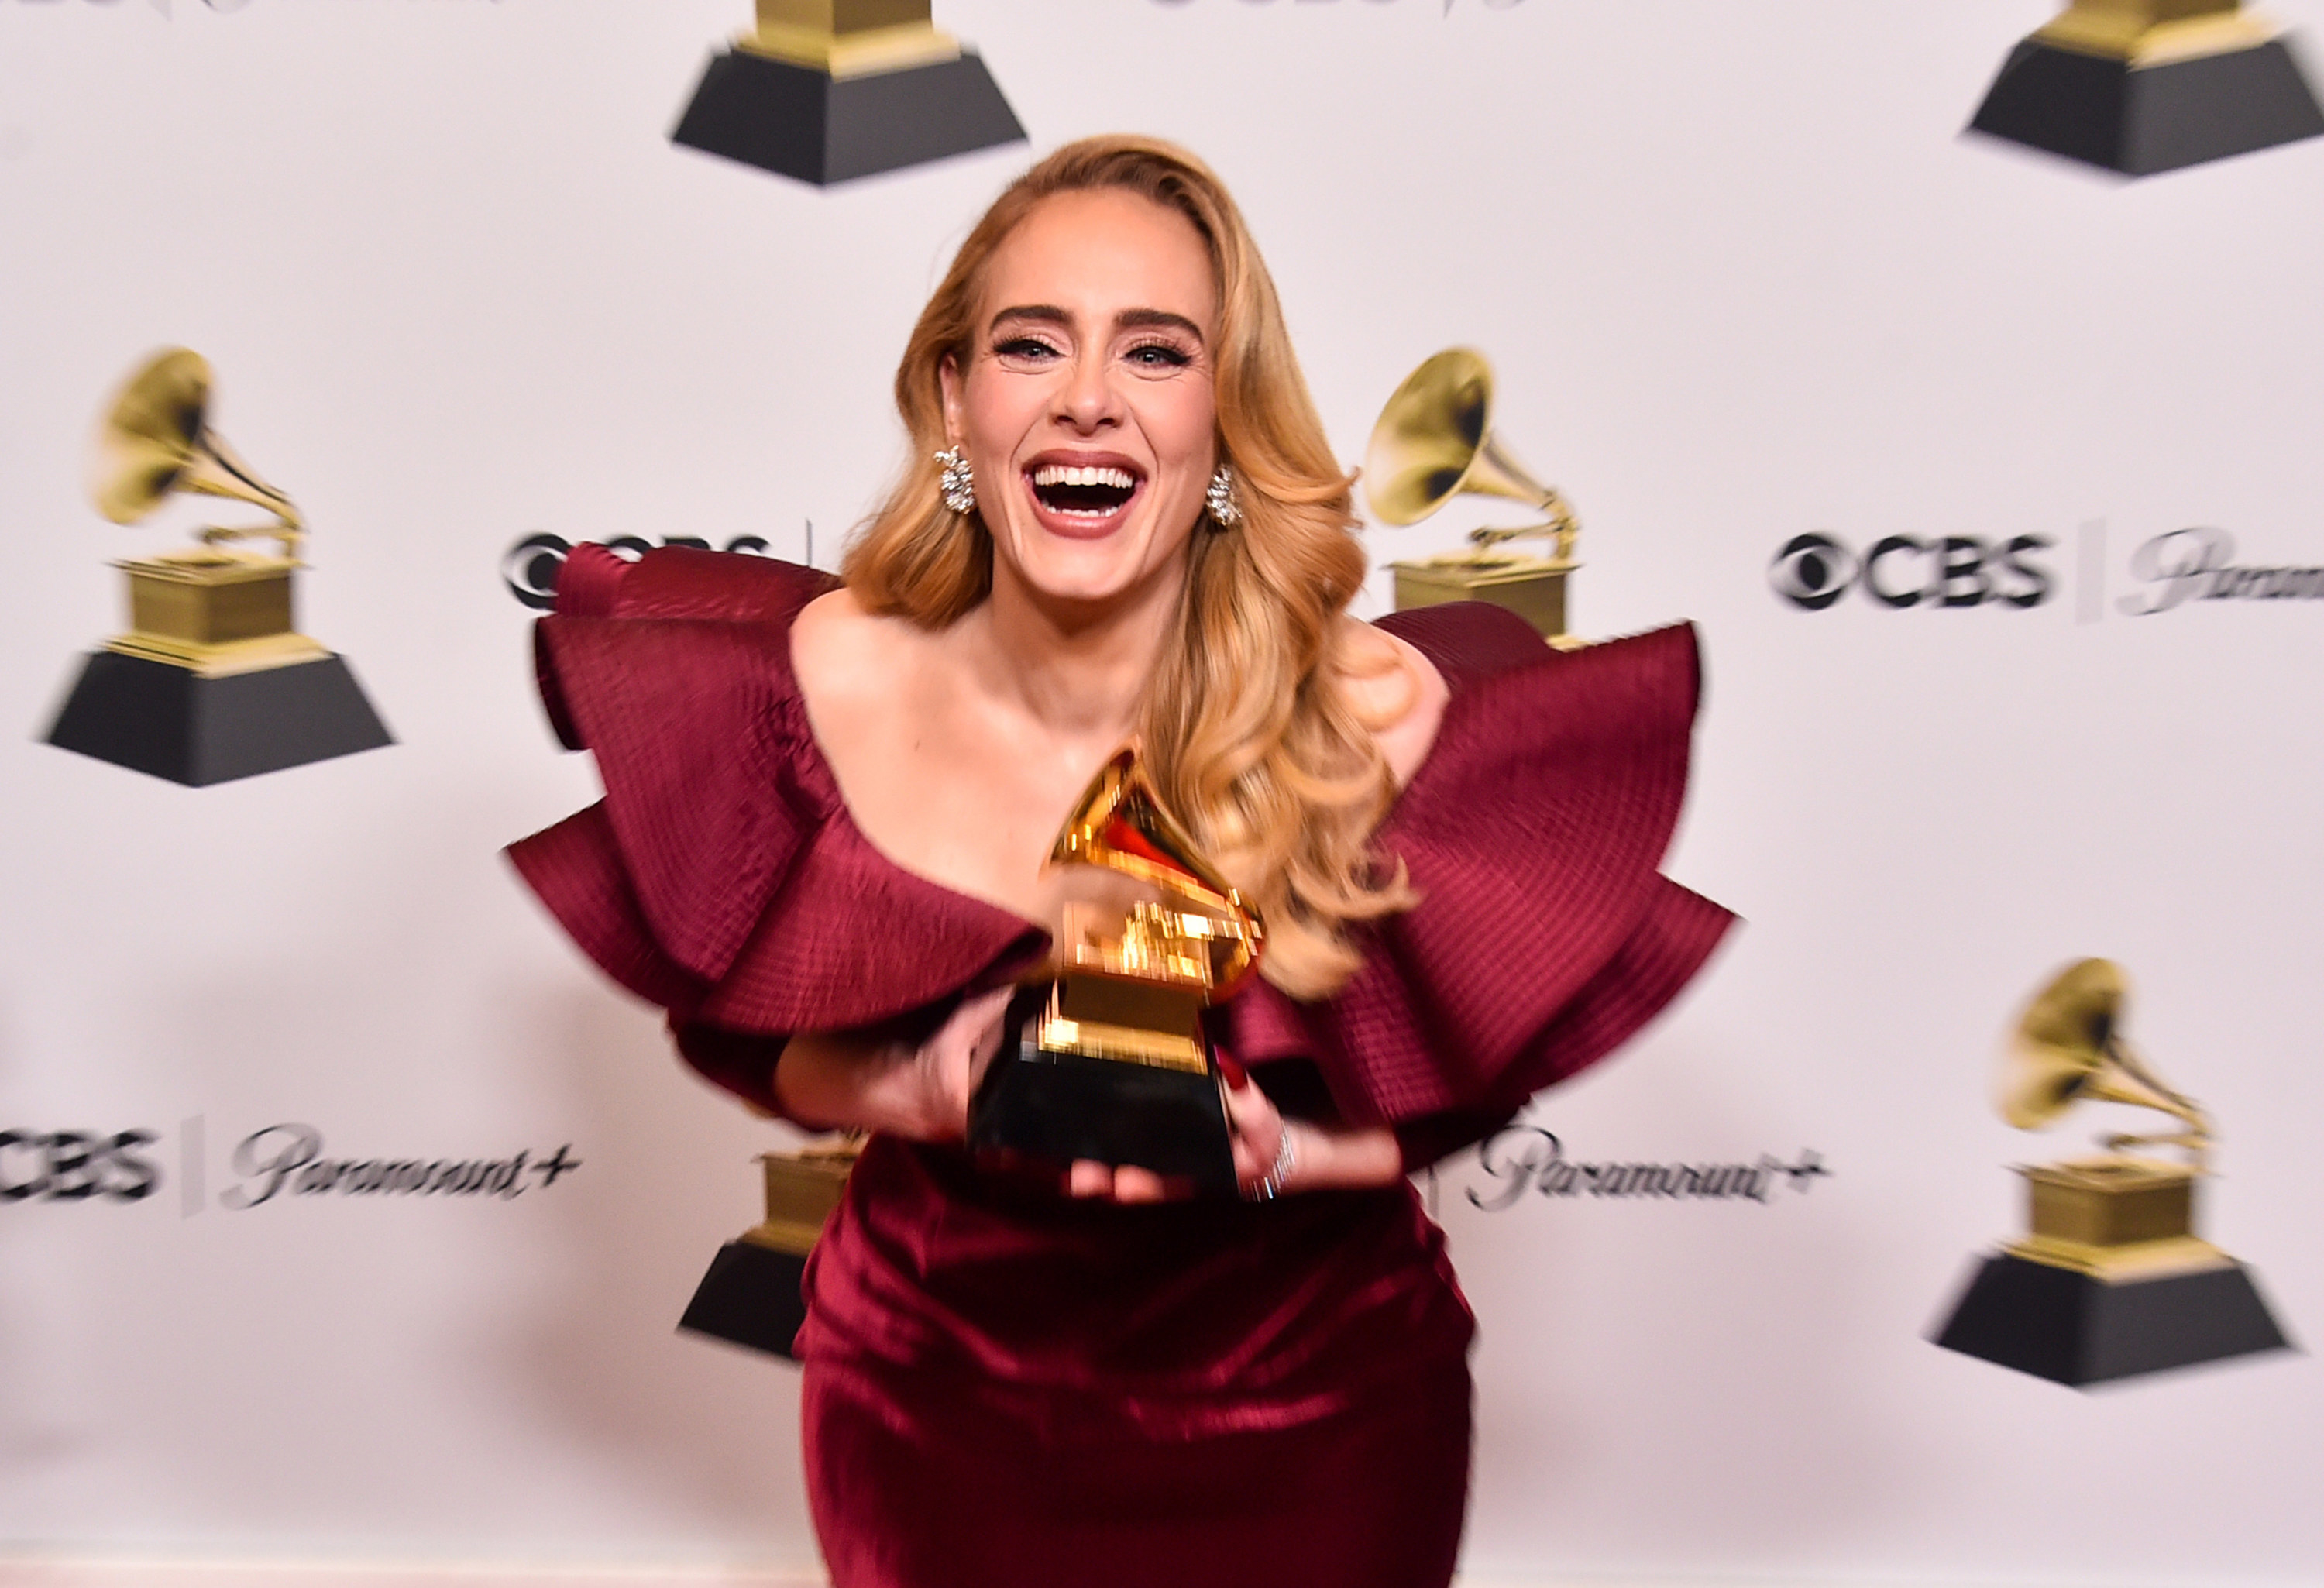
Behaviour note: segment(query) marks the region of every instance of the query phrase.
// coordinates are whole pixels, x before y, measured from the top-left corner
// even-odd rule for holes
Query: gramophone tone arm
[[[271,537],[278,539],[282,557],[290,562],[299,563],[305,535],[302,526],[294,516],[286,515],[283,522],[275,524],[242,527],[208,527],[199,532],[198,540],[207,544],[217,544],[230,540]]]
[[[2209,1117],[2192,1100],[2167,1086],[2118,1036],[2108,1044],[2111,1057],[2123,1070],[2151,1091],[2153,1096],[2138,1100],[2141,1104],[2172,1115],[2187,1126],[2183,1131],[2154,1134],[2122,1133],[2106,1139],[2110,1150],[2128,1145],[2151,1144],[2180,1145],[2189,1150],[2198,1168],[2204,1168],[2214,1135]]]
[[[1554,538],[1554,557],[1561,561],[1572,560],[1580,526],[1578,519],[1562,494],[1554,486],[1544,488],[1539,505],[1548,516],[1544,523],[1517,528],[1481,528],[1472,531],[1468,539],[1480,550],[1517,539],[1540,536]]]
[[[2206,1171],[2211,1139],[2205,1131],[2191,1130],[2181,1132],[2163,1132],[2145,1134],[2128,1132],[2113,1133],[2102,1138],[2102,1143],[2109,1152],[2120,1152],[2131,1147],[2175,1146],[2187,1149],[2192,1160],[2191,1167],[2199,1172]]]

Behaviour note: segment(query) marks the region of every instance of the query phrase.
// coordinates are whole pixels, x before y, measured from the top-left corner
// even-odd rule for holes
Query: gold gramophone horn
[[[1453,347],[1428,358],[1402,383],[1385,406],[1369,443],[1363,475],[1367,501],[1376,517],[1391,525],[1409,524],[1428,516],[1457,494],[1476,494],[1520,500],[1546,512],[1547,523],[1522,530],[1480,530],[1470,537],[1480,549],[1524,534],[1554,534],[1558,559],[1570,562],[1579,524],[1558,490],[1537,480],[1501,447],[1489,424],[1494,382],[1489,361],[1473,349]]]
[[[1213,996],[1225,998],[1255,966],[1265,939],[1261,916],[1199,851],[1193,839],[1161,804],[1138,759],[1135,744],[1118,750],[1087,788],[1054,843],[1050,864],[1081,863],[1122,873],[1159,889],[1167,904],[1192,906],[1200,915],[1176,917],[1175,926],[1201,945]]]
[[[146,516],[174,493],[198,494],[251,503],[277,515],[279,523],[243,529],[208,529],[201,533],[206,542],[263,534],[281,537],[285,556],[295,560],[301,535],[301,519],[288,496],[251,470],[205,422],[212,374],[207,360],[190,349],[176,348],[157,355],[132,376],[110,407],[99,430],[92,495],[103,516],[116,523],[132,523]]]
[[[2068,966],[2036,996],[2015,1027],[1996,1094],[1998,1110],[2012,1126],[2028,1130],[2043,1128],[2082,1099],[2114,1102],[2158,1110],[2183,1122],[2186,1131],[2161,1135],[2111,1135],[2105,1140],[2109,1149],[2146,1143],[2186,1146],[2200,1167],[2211,1140],[2208,1120],[2192,1102],[2160,1082],[2121,1039],[2119,1028],[2127,987],[2118,965],[2095,957]]]

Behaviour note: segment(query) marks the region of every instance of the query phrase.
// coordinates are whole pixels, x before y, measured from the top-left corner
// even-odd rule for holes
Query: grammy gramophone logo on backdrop
[[[713,58],[671,138],[679,143],[822,187],[1025,139],[1025,132],[979,55],[934,25],[929,0],[756,0],[756,26]]]
[[[2127,987],[2118,965],[2094,957],[2068,965],[2036,995],[2015,1026],[1996,1091],[1998,1112],[2018,1129],[2043,1129],[2081,1102],[2107,1102],[2161,1112],[2176,1128],[2153,1133],[2116,1132],[2102,1138],[2104,1152],[2019,1169],[2027,1186],[2027,1233],[1982,1260],[1934,1341],[1944,1347],[2075,1387],[2289,1346],[2246,1268],[2197,1233],[2197,1191],[2209,1174],[2214,1131],[2203,1110],[2163,1082],[2122,1035]]]
[[[182,347],[159,354],[136,371],[109,407],[100,429],[92,493],[100,513],[115,523],[134,523],[177,493],[217,496],[254,505],[272,514],[272,522],[199,531],[196,545],[115,563],[125,576],[130,627],[88,658],[45,739],[57,746],[190,786],[215,784],[392,743],[344,660],[295,629],[292,591],[306,530],[290,499],[244,463],[207,422],[213,378],[207,360]],[[230,543],[272,538],[277,549],[266,554]]]
[[[1521,616],[1554,648],[1572,651],[1588,642],[1569,632],[1569,585],[1576,569],[1581,522],[1560,488],[1539,480],[1514,457],[1492,422],[1497,383],[1489,361],[1475,348],[1453,347],[1427,357],[1392,393],[1375,424],[1360,474],[1372,518],[1390,527],[1415,524],[1464,495],[1513,501],[1543,516],[1536,523],[1473,529],[1463,549],[1392,564],[1397,610],[1468,600],[1499,605]],[[1546,556],[1520,551],[1517,541],[1548,540]]]

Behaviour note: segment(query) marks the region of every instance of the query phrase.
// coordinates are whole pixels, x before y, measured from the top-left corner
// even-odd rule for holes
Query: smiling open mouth
[[[1060,514],[1093,518],[1104,518],[1120,510],[1137,492],[1139,477],[1127,469],[1111,466],[1069,466],[1047,465],[1030,472],[1034,493],[1044,507]]]

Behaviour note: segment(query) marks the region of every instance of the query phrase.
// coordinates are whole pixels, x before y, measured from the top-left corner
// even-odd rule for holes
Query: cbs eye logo
[[[1964,535],[1926,539],[1895,534],[1881,539],[1861,556],[1833,536],[1811,532],[1793,538],[1779,550],[1769,570],[1770,584],[1781,597],[1803,609],[1819,612],[1833,606],[1852,588],[1859,588],[1875,602],[1889,608],[1969,608],[1995,604],[2023,609],[2040,605],[2054,593],[2055,582],[2050,570],[2030,559],[2033,553],[2049,550],[2056,542],[2043,535],[2021,535],[1998,543]]]
[[[153,1193],[161,1179],[159,1168],[141,1151],[161,1140],[157,1132],[143,1130],[118,1131],[0,1130],[0,1205],[32,1200],[72,1203],[101,1197],[111,1202],[139,1202]]]
[[[538,612],[554,608],[558,577],[574,544],[556,534],[540,533],[524,538],[511,547],[502,559],[501,571],[504,586],[520,603]],[[698,549],[713,549],[709,541],[695,537],[677,536],[657,539],[627,534],[602,543],[630,561],[658,546],[685,547]],[[751,533],[731,540],[722,549],[733,553],[764,556],[772,554],[768,540]]]

